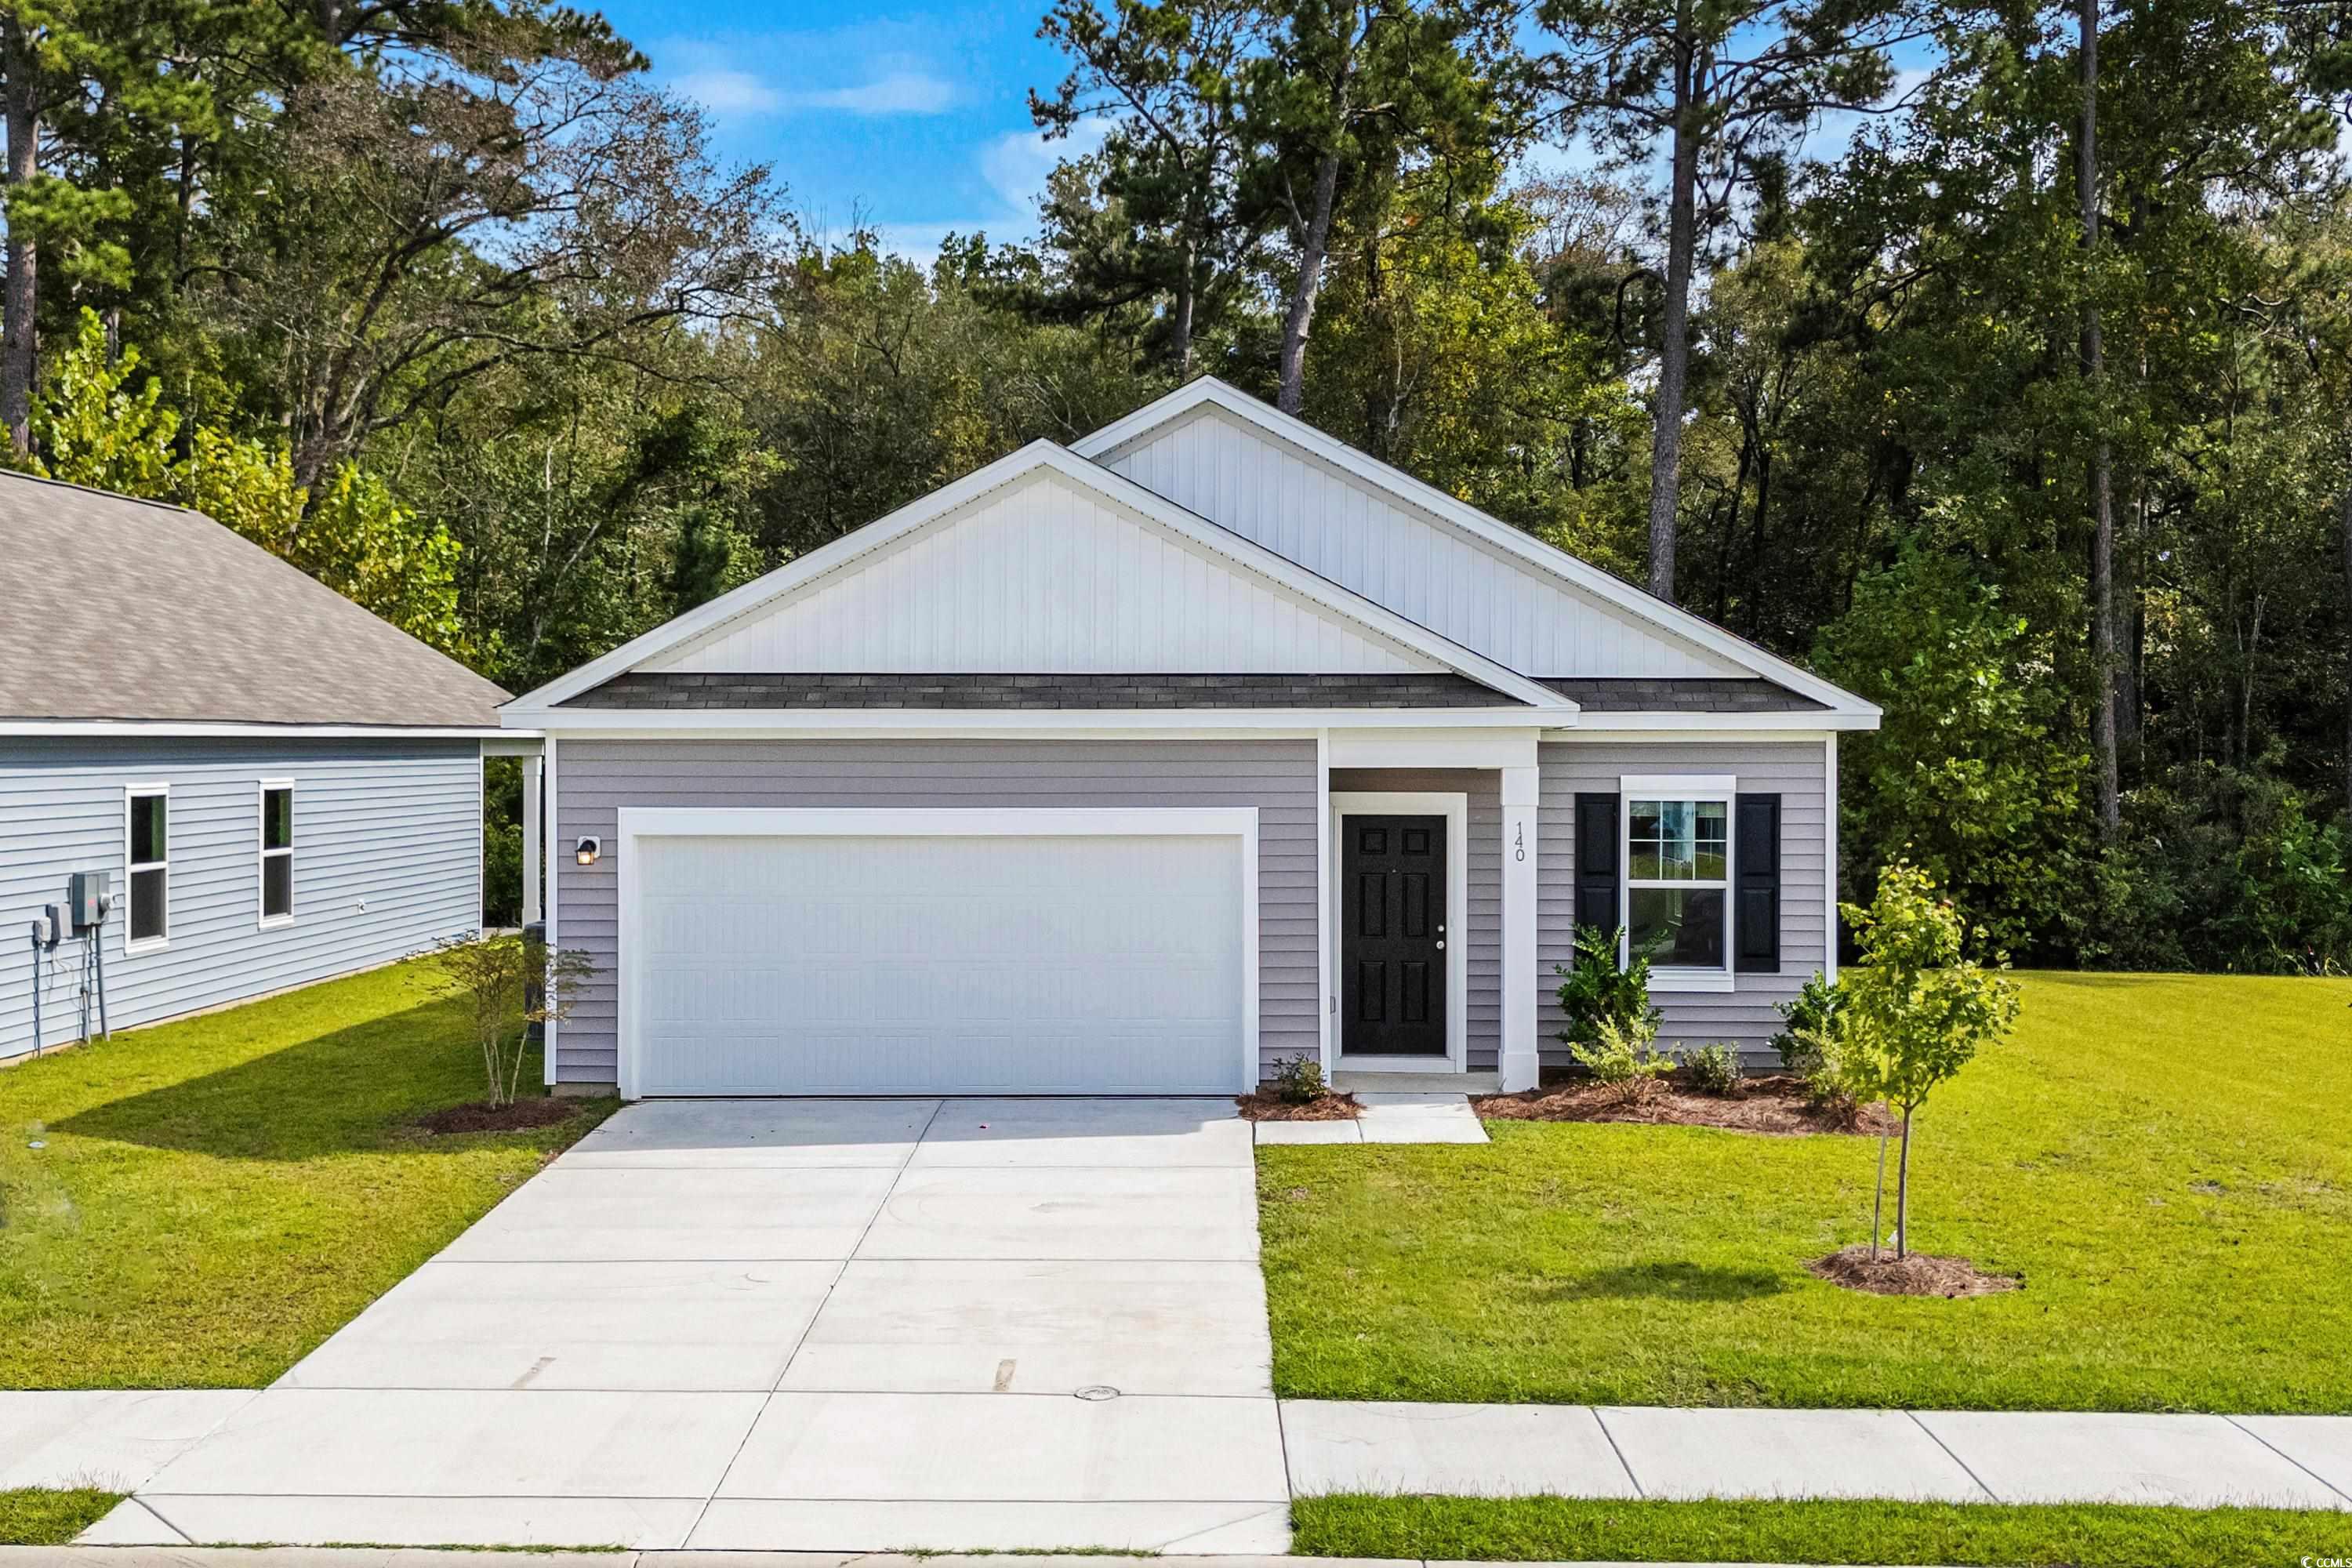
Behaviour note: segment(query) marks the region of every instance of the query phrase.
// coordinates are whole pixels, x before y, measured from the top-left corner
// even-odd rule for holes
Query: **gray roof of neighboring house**
[[[629,672],[559,704],[563,707],[635,710],[814,709],[1070,710],[1332,708],[1395,709],[1521,706],[1518,700],[1453,672],[1415,674],[815,674]]]
[[[0,719],[79,720],[492,728],[506,692],[209,518],[180,508],[11,473],[0,476]]]
[[[1827,705],[1760,678],[1539,678],[1538,683],[1570,699],[1585,710],[1594,711],[1673,711],[1711,713],[1827,711]]]

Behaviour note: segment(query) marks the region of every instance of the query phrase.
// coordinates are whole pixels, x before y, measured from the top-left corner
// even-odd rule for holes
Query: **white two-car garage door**
[[[622,817],[623,1092],[631,1096],[946,1093],[1233,1093],[1255,1078],[1255,812],[1147,808],[1134,811],[628,811]]]

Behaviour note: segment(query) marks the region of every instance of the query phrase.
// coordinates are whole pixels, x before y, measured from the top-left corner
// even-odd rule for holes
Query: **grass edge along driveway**
[[[47,1056],[0,1072],[0,1389],[262,1386],[418,1266],[610,1111],[612,1101],[587,1101],[566,1121],[525,1132],[434,1136],[413,1125],[418,1115],[481,1098],[485,1084],[463,1006],[434,995],[415,961]]]
[[[1938,1093],[1920,1117],[1915,1155],[1914,1244],[2023,1277],[2022,1291],[1967,1300],[1869,1297],[1814,1280],[1802,1264],[1868,1234],[1874,1143],[1845,1137],[1765,1138],[1708,1129],[1493,1122],[1487,1147],[1271,1147],[1258,1152],[1261,1224],[1278,1394],[1292,1397],[1722,1405],[2336,1413],[2352,1411],[2352,1301],[2340,1264],[2352,1251],[2352,1142],[2336,1110],[2352,1100],[2352,981],[2210,976],[2031,973],[2020,1028]]]

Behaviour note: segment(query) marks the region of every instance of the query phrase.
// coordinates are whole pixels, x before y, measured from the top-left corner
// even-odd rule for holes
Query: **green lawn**
[[[267,1383],[436,1251],[611,1109],[587,1101],[571,1121],[533,1132],[431,1137],[406,1125],[418,1113],[482,1097],[481,1068],[458,1005],[431,997],[415,964],[404,964],[56,1055],[0,1074],[0,1388],[256,1386]]]
[[[122,1499],[120,1494],[88,1489],[32,1489],[0,1491],[0,1544],[36,1546],[66,1544],[110,1511]]]
[[[2352,1252],[2352,983],[2266,978],[2028,974],[2021,1027],[1931,1100],[1916,1129],[1913,1218],[1916,1244],[2024,1277],[2021,1292],[1963,1300],[1876,1298],[1815,1281],[1801,1264],[1868,1234],[1874,1142],[1843,1137],[1774,1139],[1706,1130],[1597,1124],[1490,1124],[1492,1146],[1276,1146],[1257,1154],[1277,1391],[1292,1396],[1637,1404],[2352,1412],[2352,1297],[2343,1269]]]
[[[2006,1568],[2286,1568],[2313,1560],[2352,1556],[2352,1514],[2242,1509],[2198,1510],[2133,1506],[2019,1506],[1819,1501],[1628,1502],[1548,1498],[1502,1500],[1354,1496],[1301,1500],[1293,1505],[1294,1552],[1340,1557],[1398,1557],[1459,1560],[1997,1565]]]

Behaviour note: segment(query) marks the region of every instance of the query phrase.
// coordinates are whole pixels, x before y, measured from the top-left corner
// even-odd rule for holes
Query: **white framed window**
[[[294,850],[294,780],[264,780],[258,785],[258,925],[265,928],[291,924],[294,917],[293,892]]]
[[[1730,990],[1733,981],[1733,826],[1738,781],[1730,775],[1630,775],[1622,779],[1623,902],[1627,952],[1651,949],[1653,983],[1661,989]]]
[[[126,887],[125,891],[124,949],[127,953],[147,951],[165,946],[169,937],[170,844],[168,784],[126,785],[125,803]]]

